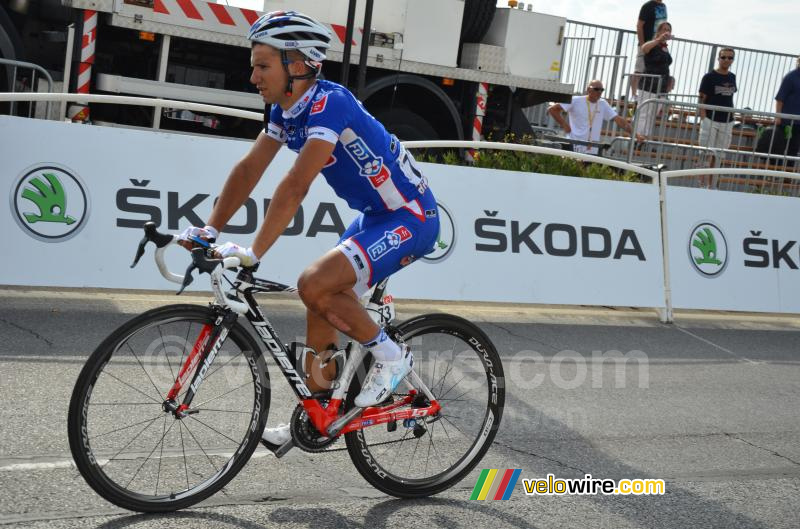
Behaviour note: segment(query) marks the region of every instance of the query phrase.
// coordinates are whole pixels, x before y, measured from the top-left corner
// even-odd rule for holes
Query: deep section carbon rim
[[[257,444],[268,402],[268,389],[263,369],[263,360],[239,325],[235,325],[206,372],[186,417],[178,419],[162,407],[166,396],[202,329],[212,321],[210,311],[198,307],[194,310],[174,311],[130,324],[113,334],[95,353],[79,379],[71,408],[70,433],[73,454],[80,470],[91,486],[107,499],[128,509],[147,511],[169,510],[192,504],[212,494],[230,480],[247,460]],[[190,376],[176,401],[180,404],[191,380]],[[191,371],[205,368],[200,362]]]
[[[348,434],[348,445],[354,458],[362,460],[359,469],[368,480],[386,492],[401,496],[409,496],[429,494],[448,487],[457,481],[477,463],[490,445],[500,421],[504,396],[502,384],[502,367],[493,346],[482,332],[464,320],[446,315],[430,315],[412,320],[398,327],[414,354],[414,369],[443,408],[439,415],[405,423],[398,422],[394,431],[384,425],[370,427]],[[395,396],[403,395],[407,390],[402,383]]]

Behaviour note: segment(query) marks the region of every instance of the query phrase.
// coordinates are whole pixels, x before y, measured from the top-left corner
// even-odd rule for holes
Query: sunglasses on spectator
[[[734,60],[734,57],[732,56],[719,56],[720,60]]]
[[[595,91],[602,92],[605,90],[604,88],[600,87],[590,87],[590,89]]]

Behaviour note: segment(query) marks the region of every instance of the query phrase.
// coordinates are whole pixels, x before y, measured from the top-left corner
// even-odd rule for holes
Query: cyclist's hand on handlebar
[[[178,244],[179,244],[188,250],[198,247],[207,247],[216,240],[219,234],[217,230],[211,226],[206,226],[202,228],[193,226],[185,229],[179,236]]]
[[[253,252],[252,248],[246,248],[231,242],[228,242],[215,248],[215,254],[222,258],[233,257],[237,257],[241,261],[241,265],[245,267],[252,267],[259,263],[259,259]]]

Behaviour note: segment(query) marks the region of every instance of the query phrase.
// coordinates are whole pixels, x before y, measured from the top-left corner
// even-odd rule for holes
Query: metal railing
[[[37,73],[40,75],[39,79],[44,80],[47,84],[47,92],[52,92],[54,84],[52,77],[43,67],[32,63],[22,61],[0,58],[0,65],[5,65],[10,67],[9,78],[10,89],[12,93],[38,92],[37,80]],[[35,105],[29,103],[27,111],[27,117],[34,117],[36,113]],[[10,115],[16,115],[16,101],[10,102]],[[19,70],[30,70],[30,76],[18,78]],[[50,101],[48,100],[45,105],[45,116],[49,118],[50,114]]]
[[[635,130],[647,108],[659,110],[661,114],[652,129],[647,132],[645,142],[635,142],[627,138],[613,138],[607,152],[609,157],[647,165],[663,165],[671,169],[698,169],[713,168],[732,171],[732,175],[719,172],[714,174],[694,173],[700,178],[676,180],[677,185],[712,187],[725,190],[755,192],[800,196],[800,186],[793,180],[738,173],[738,169],[764,169],[787,173],[800,173],[800,138],[786,138],[786,126],[791,124],[800,125],[800,115],[780,114],[676,101],[662,98],[639,102],[633,116],[633,126]],[[701,135],[702,127],[709,127],[717,113],[733,114],[728,125],[716,125],[728,130],[721,135],[723,141],[714,142],[711,135]],[[703,125],[700,118],[701,112],[705,113],[708,121]],[[773,125],[776,118],[781,118],[782,124],[777,128]],[[606,136],[613,136],[615,131],[607,129]]]
[[[774,97],[785,74],[794,69],[796,56],[781,53],[731,46],[736,51],[736,59],[731,69],[737,76],[738,91],[735,97],[736,106],[764,112],[774,110]],[[576,46],[566,44],[572,41],[584,41],[591,42],[590,54],[599,55],[624,56],[628,58],[627,65],[634,65],[638,46],[637,37],[634,31],[568,20],[565,29],[565,44],[562,59],[562,73],[560,81],[564,83],[574,83],[580,91],[588,80],[577,75],[588,64],[586,50]],[[677,38],[670,41],[669,47],[673,60],[671,71],[676,80],[674,92],[684,94],[697,94],[702,76],[715,67],[718,50],[726,43],[720,44]],[[626,72],[618,61],[610,61],[599,66],[596,77],[615,90],[608,90],[607,97],[617,99],[626,92],[622,77]]]
[[[629,163],[625,161],[537,146],[505,143],[443,140],[445,141],[411,141],[402,143],[407,149],[418,148],[499,149],[560,156],[585,162],[596,163],[635,173],[651,181],[651,185],[657,186],[660,206],[660,228],[663,248],[664,270],[663,280],[664,298],[664,306],[656,307],[663,322],[673,322],[669,260],[669,238],[666,219],[667,203],[667,181],[672,180],[701,177],[705,175],[750,177],[780,179],[794,183],[800,190],[800,173],[791,173],[782,171],[747,168],[695,168],[683,170],[667,170],[663,167],[646,167]],[[70,101],[84,103],[95,102],[153,106],[162,106],[167,104],[172,108],[210,112],[217,114],[237,116],[260,121],[264,118],[260,113],[183,101],[172,101],[138,97],[114,96],[109,95],[22,93],[0,93],[0,101]],[[653,100],[653,104],[675,104],[667,100]],[[778,115],[789,120],[793,117],[800,120],[800,116]],[[706,106],[710,109],[722,108]]]

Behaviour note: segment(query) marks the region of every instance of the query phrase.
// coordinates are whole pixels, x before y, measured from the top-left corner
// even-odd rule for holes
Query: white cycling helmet
[[[328,28],[311,18],[295,11],[275,11],[263,15],[252,25],[248,34],[248,40],[268,45],[282,51],[297,50],[305,55],[311,62],[320,63],[326,59],[325,51],[330,47],[331,34]]]

